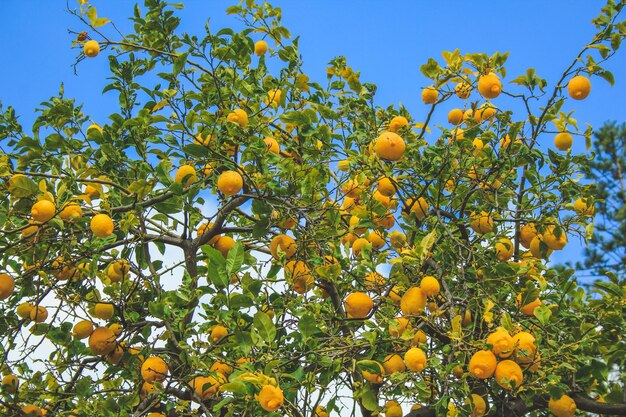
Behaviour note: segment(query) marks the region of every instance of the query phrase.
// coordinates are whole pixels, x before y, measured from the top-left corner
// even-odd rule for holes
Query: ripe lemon
[[[365,238],[357,238],[352,244],[352,252],[355,257],[358,257],[367,246],[371,246],[370,242]]]
[[[536,352],[537,348],[535,344],[535,337],[531,334],[527,332],[523,331],[514,335],[513,338],[515,348],[516,360],[519,363],[526,364],[532,362]]]
[[[396,354],[388,354],[384,359],[382,364],[385,371],[385,375],[391,375],[397,372],[404,372],[406,368],[403,358]]]
[[[406,117],[402,116],[394,116],[389,123],[389,131],[394,133],[398,131],[402,128],[408,126],[408,121]]]
[[[32,206],[31,211],[31,215],[34,220],[42,223],[46,222],[54,217],[56,210],[55,204],[48,200],[40,200]]]
[[[555,136],[554,140],[554,144],[557,149],[563,151],[570,149],[573,143],[573,138],[570,133],[564,132],[560,132]]]
[[[530,244],[532,240],[537,234],[537,230],[534,223],[528,223],[520,228],[520,242],[526,249],[530,249]]]
[[[372,248],[378,250],[385,246],[386,242],[381,232],[377,231],[373,231],[368,234],[367,239],[370,243],[372,246]]]
[[[422,330],[418,330],[415,334],[412,340],[412,344],[415,346],[419,346],[419,345],[427,343],[427,337],[426,333]]]
[[[15,375],[11,374],[6,374],[2,379],[2,388],[8,392],[11,393],[16,393],[19,386],[19,381],[17,377]]]
[[[279,259],[279,250],[285,254],[286,260],[291,258],[296,254],[297,246],[295,240],[291,237],[287,235],[283,234],[279,234],[272,239],[270,243],[270,253],[275,259]]]
[[[84,339],[88,337],[92,334],[94,330],[92,322],[88,320],[83,320],[76,323],[73,327],[72,335],[78,339]]]
[[[455,126],[460,124],[463,120],[464,114],[462,110],[457,108],[451,110],[450,111],[447,116],[448,118],[448,122]]]
[[[191,165],[182,165],[177,171],[175,175],[175,182],[179,183],[183,185],[183,187],[188,187],[198,180],[195,168]]]
[[[114,224],[111,218],[106,214],[101,213],[95,215],[91,220],[90,224],[90,228],[94,235],[99,236],[97,237],[105,238],[113,234]]]
[[[405,353],[404,357],[404,361],[408,369],[415,372],[421,372],[425,368],[427,360],[426,356],[423,350],[417,347],[412,347]]]
[[[112,330],[116,337],[119,337],[123,330],[123,326],[119,323],[113,323],[108,326],[108,328]]]
[[[209,369],[209,371],[213,372],[217,372],[224,375],[229,375],[233,373],[234,369],[233,367],[226,363],[218,361],[217,361],[213,363]]]
[[[98,42],[94,40],[90,40],[86,42],[85,43],[83,49],[85,56],[90,57],[90,58],[95,57],[99,54],[100,50],[100,46]]]
[[[113,304],[107,303],[96,303],[96,304],[94,308],[94,316],[100,319],[104,320],[108,320],[113,317],[114,313],[114,308]]]
[[[30,313],[31,311],[34,307],[31,303],[27,302],[26,302],[19,304],[16,308],[16,314],[22,319],[29,319],[30,317]]]
[[[264,40],[260,40],[255,43],[254,47],[254,51],[255,55],[260,56],[262,56],[267,52],[268,48],[268,44]]]
[[[37,323],[41,323],[45,321],[46,320],[48,316],[48,312],[46,308],[42,306],[36,306],[31,310],[30,315],[30,319]]]
[[[384,286],[386,282],[384,277],[380,273],[373,271],[365,275],[364,283],[367,289],[375,292],[380,293]]]
[[[437,295],[440,291],[440,285],[437,279],[431,276],[426,276],[422,278],[420,283],[420,287],[425,296],[433,296]]]
[[[278,410],[282,405],[284,401],[283,391],[278,387],[270,385],[264,385],[261,389],[259,393],[256,398],[262,408],[268,412],[272,412]]]
[[[279,106],[281,101],[282,91],[278,89],[274,90],[269,90],[267,94],[267,96],[264,100],[265,104],[275,108]]]
[[[529,247],[531,253],[533,257],[540,259],[545,259],[549,257],[553,251],[552,249],[548,247],[543,238],[542,234],[537,234],[531,241]]]
[[[97,327],[92,333],[89,338],[89,346],[92,352],[97,355],[107,355],[115,349],[116,345],[116,339],[115,335],[112,330],[107,327]]]
[[[280,146],[276,139],[272,137],[265,137],[264,141],[267,151],[276,154],[280,154]]]
[[[477,116],[479,120],[484,122],[493,120],[497,112],[497,108],[491,104],[490,103],[486,103],[477,109]]]
[[[576,100],[582,100],[586,98],[589,94],[591,90],[591,84],[588,78],[581,75],[579,75],[574,77],[569,81],[568,86],[568,93],[570,97]]]
[[[380,178],[377,182],[377,189],[379,193],[387,197],[392,197],[396,192],[396,188],[394,184],[395,180],[393,182],[391,178],[386,177],[382,177],[384,178]]]
[[[374,147],[375,151],[379,158],[389,161],[397,161],[402,158],[406,147],[404,140],[400,136],[393,132],[384,132],[376,139]]]
[[[496,381],[501,387],[505,389],[518,388],[522,384],[523,380],[523,375],[522,371],[520,367],[516,362],[507,359],[502,361],[498,363],[496,368],[494,377]]]
[[[404,317],[398,317],[394,318],[395,326],[392,324],[389,325],[389,332],[391,336],[396,337],[401,337],[405,330],[412,330],[412,327],[408,319]]]
[[[241,128],[246,128],[249,122],[249,121],[247,113],[244,110],[240,109],[235,109],[235,110],[227,115],[227,121],[238,124]]]
[[[465,402],[470,404],[471,408],[470,417],[481,417],[485,415],[487,407],[486,403],[483,397],[479,395],[472,393],[470,397]]]
[[[519,293],[516,298],[516,304],[519,308],[520,312],[527,316],[533,316],[534,314],[534,310],[538,307],[542,305],[542,301],[538,298],[533,301],[530,302],[523,306],[520,305],[522,301],[522,295],[523,294]]]
[[[347,296],[344,300],[344,307],[347,314],[348,318],[364,319],[369,315],[374,305],[373,301],[370,296],[365,293],[361,292],[353,292]]]
[[[426,305],[426,296],[423,292],[421,288],[417,287],[410,287],[404,294],[401,299],[400,305],[401,309],[403,315],[418,315],[422,313]]]
[[[215,243],[213,244],[214,248],[220,252],[224,258],[226,258],[230,250],[233,246],[235,244],[235,240],[231,237],[227,235],[226,235],[219,237]]]
[[[496,258],[503,262],[507,261],[513,256],[514,248],[513,242],[507,238],[500,238],[495,245]]]
[[[42,410],[38,407],[34,405],[26,405],[21,408],[22,412],[25,414],[40,416],[44,416]]]
[[[473,354],[470,360],[469,365],[469,371],[474,377],[482,379],[486,379],[492,376],[495,371],[497,363],[496,357],[492,351],[486,350],[482,350]]]
[[[15,287],[15,283],[13,277],[8,274],[4,273],[0,273],[0,299],[6,299],[11,296],[14,291]]]
[[[553,414],[557,417],[572,417],[575,413],[577,409],[576,403],[572,398],[565,394],[557,399],[550,399],[548,403],[548,408],[552,414]]]
[[[227,196],[231,196],[236,194],[240,192],[243,186],[243,179],[241,175],[237,172],[232,170],[228,170],[220,174],[217,181],[217,187],[223,194]]]
[[[65,221],[70,221],[78,219],[82,216],[82,209],[79,204],[75,203],[67,203],[59,213],[60,218]]]
[[[141,375],[144,380],[149,383],[153,383],[156,381],[163,381],[166,377],[169,370],[168,366],[164,360],[157,356],[153,356],[148,358],[142,363],[141,370]]]
[[[433,87],[427,87],[422,90],[421,96],[423,101],[425,105],[427,105],[435,103],[437,101],[439,94],[437,90]]]
[[[502,84],[498,76],[495,73],[491,72],[487,74],[479,77],[478,84],[478,89],[480,94],[484,97],[490,99],[497,98],[495,97],[499,96],[502,90]]]
[[[383,379],[384,372],[384,368],[379,362],[375,361],[371,360],[373,361],[366,361],[378,367],[379,371],[378,373],[371,372],[366,370],[362,370],[362,375],[365,380],[372,383],[378,384],[382,383]]]
[[[391,400],[386,402],[385,407],[385,417],[403,417],[403,411],[400,405],[397,401]]]
[[[573,202],[574,209],[579,215],[592,216],[594,216],[593,215],[595,211],[593,204],[589,203],[588,205],[588,201],[589,200],[580,198],[576,200]]]
[[[105,270],[107,276],[110,280],[113,283],[121,281],[123,279],[127,279],[129,275],[130,267],[128,260],[124,259],[120,259],[114,261],[109,264]]]
[[[224,375],[220,373],[216,373],[215,375],[206,376],[198,376],[192,379],[189,383],[190,386],[198,396],[204,401],[214,396],[218,391],[220,386],[225,383],[227,379]]]
[[[493,218],[483,211],[479,214],[473,212],[470,217],[471,219],[469,226],[477,233],[480,234],[484,234],[488,233],[493,232],[494,228]]]
[[[96,200],[96,199],[100,198],[100,193],[99,189],[92,185],[88,185],[85,187],[84,194],[87,196],[92,200]]]
[[[406,205],[405,210],[409,213],[413,213],[416,217],[420,221],[424,219],[430,209],[430,207],[428,203],[424,197],[420,197],[416,200],[413,198],[408,198],[406,201]]]
[[[553,226],[548,226],[542,236],[545,243],[550,249],[555,250],[562,250],[566,245],[568,241],[567,236],[565,232],[562,228],[551,225]]]
[[[228,330],[225,326],[221,325],[217,324],[219,325],[214,326],[211,331],[210,338],[213,343],[217,343],[222,340],[222,339],[228,335]]]
[[[513,339],[510,335],[507,330],[502,327],[498,327],[497,329],[488,336],[486,340],[488,344],[492,345],[492,351],[497,355],[502,358],[507,358],[511,356],[513,352],[514,348],[514,343]]]

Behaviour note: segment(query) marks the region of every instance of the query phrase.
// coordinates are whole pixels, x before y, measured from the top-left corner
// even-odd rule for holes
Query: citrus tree
[[[81,0],[75,11],[77,66],[84,59],[108,60],[110,82],[103,91],[120,99],[106,120],[93,120],[61,92],[42,104],[31,130],[24,129],[10,106],[0,111],[2,198],[0,206],[2,414],[6,415],[101,416],[324,416],[333,415],[393,416],[572,415],[578,410],[624,416],[624,287],[608,281],[594,293],[577,286],[574,270],[553,269],[548,263],[552,250],[567,250],[568,240],[591,237],[595,189],[576,180],[589,163],[588,155],[571,152],[572,140],[591,137],[591,129],[581,131],[573,116],[576,100],[593,100],[590,80],[614,80],[603,64],[615,54],[626,32],[620,17],[624,2],[609,1],[594,22],[598,32],[557,80],[544,80],[531,68],[519,76],[505,73],[507,54],[444,52],[442,61],[431,59],[420,68],[426,79],[421,96],[429,114],[418,121],[403,107],[380,107],[375,100],[376,85],[366,82],[340,57],[332,60],[325,75],[309,78],[302,70],[297,41],[281,23],[281,9],[248,0],[226,10],[245,25],[242,31],[207,28],[200,36],[180,32],[176,6],[153,0],[134,10],[134,32],[122,36],[94,7]]]

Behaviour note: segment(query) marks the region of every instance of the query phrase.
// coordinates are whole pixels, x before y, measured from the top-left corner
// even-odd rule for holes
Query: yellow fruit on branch
[[[153,383],[156,381],[160,382],[164,380],[167,376],[169,369],[167,363],[161,358],[157,356],[151,356],[146,359],[142,364],[141,369],[141,375],[144,380],[149,383]]]
[[[241,128],[244,128],[248,126],[249,120],[247,113],[244,110],[240,109],[236,109],[227,115],[227,121],[238,124]]]
[[[260,40],[255,43],[254,47],[254,51],[255,55],[259,56],[263,56],[267,51],[268,50],[268,46],[267,42],[263,40]]]
[[[440,293],[440,286],[439,282],[435,277],[431,276],[426,276],[422,278],[420,283],[420,287],[425,296],[434,296]]]
[[[459,98],[463,99],[467,99],[471,95],[472,87],[470,84],[464,82],[460,82],[456,84],[455,89],[455,93]]]
[[[276,154],[280,154],[280,146],[278,142],[275,138],[271,137],[266,137],[264,140],[265,145],[267,151]]]
[[[5,391],[9,393],[13,393],[13,394],[17,392],[19,385],[19,381],[17,377],[15,375],[11,374],[6,374],[2,379],[2,387]]]
[[[590,203],[588,199],[584,199],[580,198],[576,200],[575,200],[573,204],[574,209],[579,215],[592,216],[593,216],[595,211],[594,207],[592,203]]]
[[[222,235],[224,236],[219,237],[215,243],[213,244],[214,248],[220,252],[224,258],[226,258],[230,250],[234,245],[235,244],[235,240],[231,237],[227,235]]]
[[[487,409],[487,405],[483,397],[477,394],[472,393],[470,398],[466,399],[465,403],[470,405],[470,417],[481,417],[485,415]]]
[[[469,365],[469,371],[474,377],[482,379],[486,379],[492,376],[495,371],[497,363],[496,357],[492,351],[486,350],[482,350],[473,354],[470,360]]]
[[[450,110],[447,116],[449,124],[450,123],[456,126],[460,124],[463,120],[464,116],[464,112],[460,109],[456,108],[451,110]]]
[[[353,292],[346,297],[344,301],[344,308],[347,314],[348,318],[352,318],[361,319],[367,318],[374,306],[373,301],[370,296],[365,293],[361,292]]]
[[[427,87],[422,90],[421,97],[424,104],[428,105],[433,104],[437,101],[439,94],[437,90],[433,87]]]
[[[76,203],[67,203],[59,213],[60,218],[65,221],[72,221],[78,219],[82,216],[82,209],[80,205]]]
[[[295,255],[297,250],[297,246],[295,240],[291,237],[287,235],[283,234],[279,234],[272,239],[270,243],[270,252],[272,256],[276,259],[280,259],[280,253],[284,253],[286,259],[290,259]]]
[[[573,143],[573,139],[572,135],[566,132],[560,132],[555,136],[554,140],[554,144],[557,149],[563,151],[570,149]]]
[[[537,234],[537,230],[534,223],[527,223],[520,228],[520,242],[525,249],[530,249],[530,244],[532,240]]]
[[[478,88],[479,92],[482,96],[486,98],[491,99],[495,98],[499,96],[502,90],[502,84],[498,76],[495,73],[491,72],[487,74],[480,76],[478,82]]]
[[[73,327],[72,335],[78,339],[83,339],[88,338],[92,334],[94,330],[93,323],[88,320],[83,320],[76,323]]]
[[[551,398],[548,402],[548,407],[549,411],[557,417],[572,417],[575,413],[577,409],[576,403],[569,395],[563,394],[560,398],[556,399]]]
[[[405,353],[404,357],[404,361],[407,368],[408,369],[415,372],[420,372],[424,369],[426,365],[427,359],[425,352],[420,348],[416,347],[412,347]]]
[[[112,352],[116,347],[116,337],[113,331],[107,327],[98,327],[94,329],[89,338],[88,344],[92,352],[97,355],[106,355]]]
[[[32,303],[26,302],[19,304],[16,309],[16,314],[22,319],[30,319],[30,314],[31,310],[35,307],[31,304]]]
[[[231,196],[236,194],[240,192],[243,187],[243,178],[237,171],[229,170],[220,174],[217,181],[217,187],[223,194],[227,196]]]
[[[391,375],[398,372],[404,372],[406,368],[405,364],[402,358],[397,354],[388,354],[384,359],[382,364],[386,375]]]
[[[543,240],[548,247],[553,250],[562,250],[566,245],[568,241],[567,236],[564,229],[560,227],[554,226],[548,226],[543,234]]]
[[[175,182],[183,185],[183,187],[188,187],[198,180],[195,168],[191,165],[183,165],[179,167],[175,174]]]
[[[538,298],[522,306],[521,304],[522,300],[522,295],[523,294],[519,293],[516,298],[516,304],[519,308],[520,312],[527,316],[533,316],[536,308],[542,305],[542,301]]]
[[[591,90],[591,85],[590,80],[586,77],[581,75],[577,75],[571,79],[568,83],[568,93],[570,97],[576,100],[582,100],[586,98],[589,94]]]
[[[494,377],[496,381],[502,388],[507,389],[518,388],[522,384],[523,380],[523,375],[522,370],[519,365],[515,362],[507,359],[502,361],[498,363],[496,368]]]
[[[486,340],[488,344],[492,345],[492,351],[498,356],[502,358],[506,358],[510,357],[513,353],[514,349],[514,342],[508,331],[502,327],[498,327],[497,329],[488,336]]]
[[[56,207],[54,203],[48,200],[40,200],[32,206],[31,211],[31,215],[34,221],[43,223],[48,221],[54,217],[56,211]]]
[[[32,309],[31,310],[30,315],[30,319],[36,323],[40,323],[45,322],[48,316],[48,312],[46,308],[42,306],[36,306]]]
[[[270,385],[264,385],[261,389],[259,393],[256,398],[262,408],[268,412],[272,412],[278,410],[282,405],[284,401],[283,391],[278,387]]]
[[[26,405],[21,408],[21,409],[24,414],[38,416],[42,416],[44,415],[42,409],[37,406],[33,405]]]
[[[389,123],[389,127],[388,128],[390,132],[394,132],[394,133],[398,131],[404,127],[407,127],[409,123],[408,122],[407,118],[403,116],[394,116]]]
[[[515,349],[515,359],[518,363],[525,364],[531,363],[534,359],[537,348],[535,344],[535,337],[531,334],[527,332],[523,331],[518,333],[513,336],[513,340]]]
[[[15,283],[14,279],[11,275],[4,273],[0,273],[0,299],[5,300],[13,294],[15,287]]]
[[[194,390],[195,394],[204,401],[213,397],[218,391],[221,385],[223,385],[227,381],[227,377],[222,374],[218,372],[212,375],[206,376],[198,376],[192,379],[189,383],[190,387]]]
[[[398,402],[393,400],[389,401],[387,401],[385,405],[385,417],[401,417],[403,416],[403,412],[402,408]]]
[[[405,151],[406,146],[404,140],[400,136],[393,132],[383,132],[375,141],[374,149],[379,158],[388,161],[397,161],[401,159]]]
[[[500,238],[495,245],[496,258],[503,262],[507,261],[513,256],[514,248],[513,242],[507,238]]]
[[[423,220],[427,215],[430,209],[430,207],[428,203],[424,197],[420,197],[415,200],[414,198],[408,198],[406,201],[406,205],[404,209],[406,213],[414,214],[417,220]]]
[[[95,215],[91,220],[90,224],[90,228],[94,235],[98,237],[105,238],[113,234],[114,228],[114,224],[111,218],[106,214],[101,213]]]
[[[376,369],[376,371],[371,371],[367,369],[362,369],[361,373],[364,379],[369,382],[376,384],[380,384],[383,380],[383,376],[385,373],[383,365],[376,361],[372,360],[365,360],[360,362],[360,363],[369,365],[368,366]]]
[[[210,335],[210,339],[213,343],[217,343],[221,341],[222,339],[228,335],[228,330],[225,326],[221,325],[218,324],[212,328]]]
[[[86,42],[85,43],[83,47],[83,52],[85,56],[90,57],[90,58],[95,57],[99,54],[100,50],[100,46],[98,42],[94,40],[90,40]]]
[[[96,304],[94,308],[94,316],[100,319],[104,320],[108,320],[113,317],[114,313],[114,308],[113,304],[107,303],[96,303]]]
[[[493,218],[484,211],[479,214],[475,213],[471,213],[470,219],[471,219],[469,224],[472,229],[479,234],[484,234],[488,233],[493,232],[494,228]]]
[[[426,305],[426,296],[420,287],[410,287],[404,294],[401,299],[400,304],[401,310],[403,315],[418,315],[423,312]]]

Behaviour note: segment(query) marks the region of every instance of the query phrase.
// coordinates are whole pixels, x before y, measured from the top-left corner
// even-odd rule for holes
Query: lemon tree
[[[155,0],[135,9],[133,33],[121,34],[85,0],[75,8],[77,66],[85,59],[105,61],[111,70],[103,93],[119,98],[106,120],[93,120],[62,91],[42,104],[31,129],[21,125],[12,107],[1,108],[0,299],[0,366],[3,374],[0,408],[3,415],[102,416],[394,416],[573,415],[580,411],[624,416],[624,285],[614,274],[586,289],[577,284],[575,269],[555,268],[549,261],[552,251],[567,251],[572,240],[592,238],[595,186],[578,180],[591,156],[571,151],[573,141],[590,141],[592,129],[582,129],[574,116],[577,100],[593,100],[593,84],[614,80],[603,64],[617,52],[626,33],[622,2],[609,1],[593,22],[597,33],[555,80],[544,79],[531,68],[521,75],[506,73],[507,55],[448,51],[422,65],[425,119],[417,119],[401,106],[380,107],[375,88],[341,57],[331,60],[325,74],[304,74],[297,39],[281,24],[281,9],[247,0],[226,10],[245,25],[243,30],[205,28],[204,33],[183,33],[175,6]]]

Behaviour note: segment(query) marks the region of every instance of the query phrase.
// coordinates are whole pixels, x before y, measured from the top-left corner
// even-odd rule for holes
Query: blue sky
[[[595,29],[590,20],[598,14],[601,2],[579,1],[513,1],[491,2],[488,7],[479,2],[453,1],[400,1],[346,0],[340,1],[318,0],[277,0],[272,3],[283,8],[284,25],[295,35],[300,35],[300,51],[304,58],[304,69],[313,80],[324,81],[327,62],[337,55],[346,55],[349,65],[361,72],[361,80],[378,84],[377,105],[404,104],[416,120],[423,120],[428,110],[420,101],[421,88],[429,84],[418,69],[431,56],[441,61],[441,51],[459,48],[463,52],[510,52],[505,82],[525,72],[527,67],[534,67],[538,74],[553,84],[585,43],[591,39]],[[0,78],[4,80],[0,93],[2,106],[13,105],[27,127],[34,119],[33,110],[40,102],[57,93],[60,83],[64,82],[66,97],[75,97],[93,119],[101,122],[116,108],[116,95],[101,95],[108,69],[107,61],[103,59],[85,60],[78,68],[77,76],[71,67],[79,50],[70,48],[73,37],[67,30],[85,30],[80,22],[65,11],[65,1],[3,0],[0,4],[0,51],[4,65],[0,66]],[[587,122],[598,128],[606,120],[624,121],[626,113],[626,50],[620,52],[606,67],[614,73],[617,83],[612,89],[603,79],[592,78],[592,96],[567,110],[575,109],[580,126]],[[214,29],[236,25],[234,19],[223,11],[236,1],[212,0],[185,1],[185,8],[181,13],[183,31],[201,34],[208,16]],[[134,2],[123,0],[94,0],[100,16],[111,18],[123,33],[132,29],[127,17],[132,14]],[[555,262],[575,258],[581,248],[572,248],[552,256]],[[580,141],[574,145],[574,152],[584,152],[584,145]],[[68,0],[71,8],[78,4],[74,0]]]

